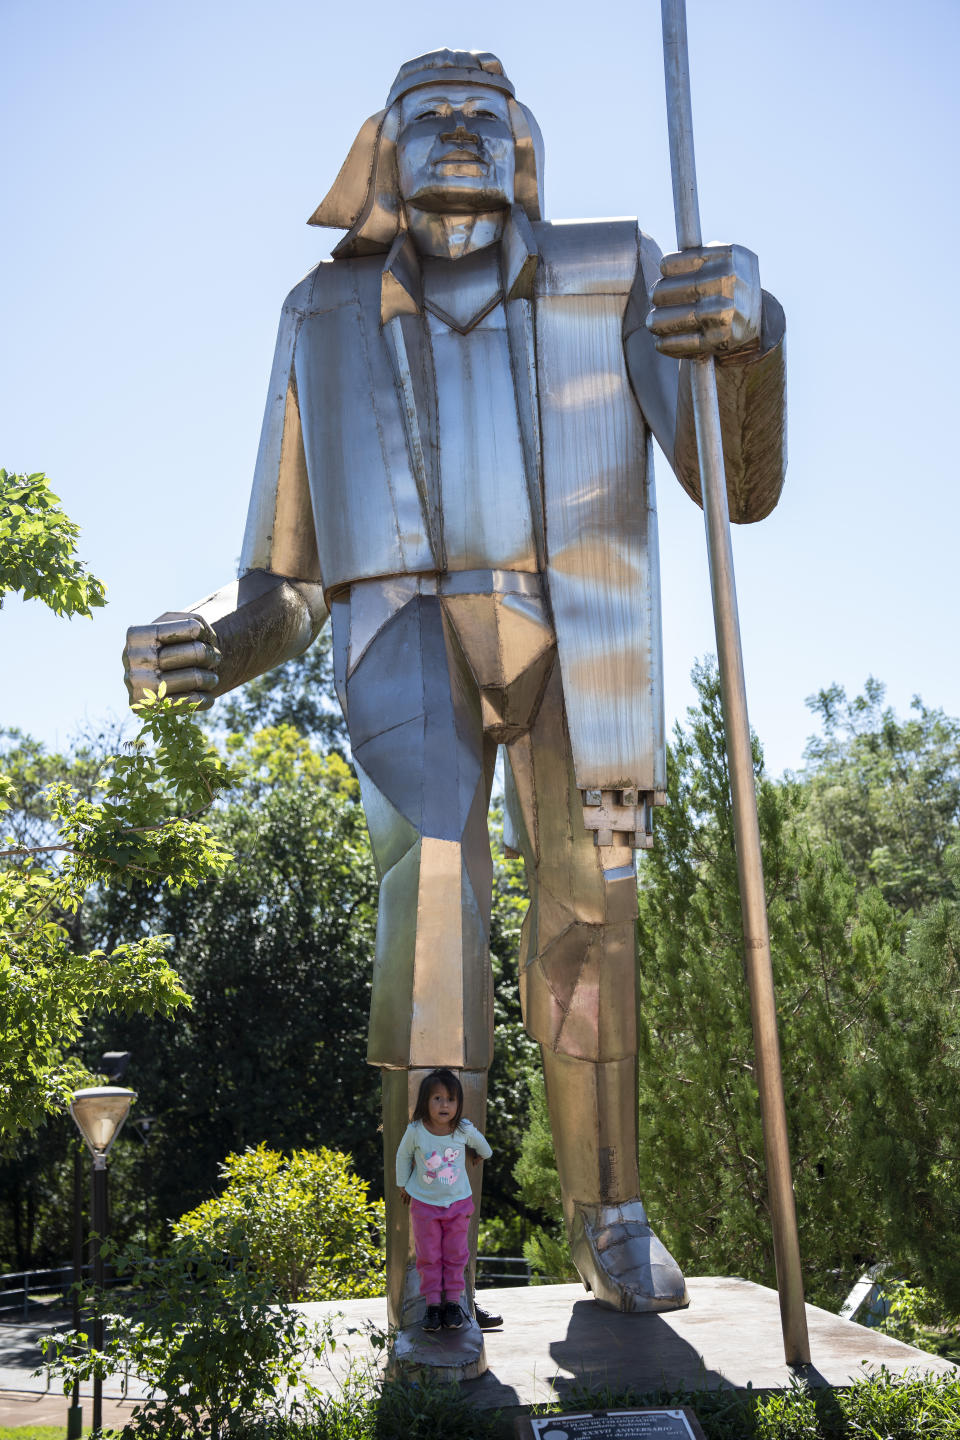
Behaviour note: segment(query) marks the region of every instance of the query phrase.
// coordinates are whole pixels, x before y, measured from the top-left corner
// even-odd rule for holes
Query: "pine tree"
[[[960,903],[943,899],[929,906],[911,927],[904,951],[894,959],[880,993],[877,1042],[858,1076],[858,1155],[863,1172],[875,1178],[887,1256],[901,1272],[917,1279],[955,1314],[960,1308],[960,1126]],[[945,871],[960,894],[960,847],[953,847],[945,857]]]
[[[693,672],[700,700],[668,748],[668,803],[657,819],[656,844],[641,862],[639,883],[640,1071],[639,1111],[641,1194],[662,1237],[689,1272],[736,1274],[772,1285],[775,1280],[742,935],[730,796],[716,668],[705,664]],[[882,992],[901,945],[904,925],[875,889],[860,892],[837,849],[810,835],[805,813],[806,789],[798,781],[773,782],[765,774],[760,746],[753,740],[759,814],[801,1244],[809,1294],[827,1300],[842,1293],[865,1262],[884,1255],[884,1226],[874,1177],[863,1175],[856,1133],[862,1122],[861,1066],[874,1053],[885,1012]],[[530,1199],[548,1192],[534,1126],[518,1174]]]
[[[909,718],[902,720],[884,702],[885,686],[870,676],[861,695],[849,700],[843,688],[835,684],[807,699],[808,706],[821,721],[821,733],[811,738],[805,750],[809,828],[838,846],[861,887],[876,885],[895,909],[916,911],[937,898],[960,898],[951,867],[945,862],[949,848],[960,841],[960,722],[914,697]]]
[[[713,666],[698,666],[693,675],[701,701],[686,730],[677,727],[669,758],[669,795],[655,847],[641,865],[639,942],[641,1037],[640,1124],[643,1190],[649,1206],[680,1263],[698,1272],[736,1273],[772,1284],[774,1272],[743,948],[732,817],[717,673]],[[765,776],[759,743],[753,740],[759,815],[802,1255],[812,1294],[837,1288],[831,1274],[839,1270],[844,1285],[880,1241],[873,1207],[852,1153],[851,1136],[856,1093],[851,1081],[859,1055],[872,1047],[877,994],[901,938],[902,924],[874,890],[861,897],[837,849],[812,843],[805,824],[803,787],[795,782],[775,783]]]

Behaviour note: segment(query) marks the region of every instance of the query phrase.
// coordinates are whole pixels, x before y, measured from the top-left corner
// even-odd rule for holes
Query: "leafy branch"
[[[49,846],[11,846],[3,853],[17,862],[0,871],[0,1138],[5,1141],[61,1107],[68,1092],[89,1078],[83,1066],[69,1054],[89,1013],[97,1009],[169,1014],[190,1000],[168,960],[169,937],[158,935],[84,954],[69,918],[77,915],[91,886],[109,887],[130,879],[165,884],[177,891],[223,874],[231,853],[198,817],[231,780],[231,771],[200,728],[178,703],[159,693],[137,706],[141,724],[135,740],[107,762],[89,799],[61,780],[46,789],[55,838]],[[0,776],[0,811],[10,811],[18,802],[10,776]],[[57,865],[42,862],[41,856],[59,852],[64,858]]]
[[[80,529],[63,511],[44,474],[12,474],[0,468],[0,608],[5,594],[20,591],[25,600],[37,598],[58,615],[91,617],[92,609],[105,605],[105,585],[90,573],[76,557],[75,548]]]

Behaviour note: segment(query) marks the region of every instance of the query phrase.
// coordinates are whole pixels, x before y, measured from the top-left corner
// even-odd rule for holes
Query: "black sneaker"
[[[442,1315],[440,1306],[436,1304],[430,1304],[427,1307],[421,1328],[425,1331],[432,1332],[438,1331],[445,1322],[445,1315]]]
[[[458,1330],[463,1326],[465,1317],[460,1305],[454,1302],[448,1302],[443,1306],[442,1324],[445,1329]]]
[[[503,1316],[488,1311],[475,1302],[474,1311],[476,1320],[478,1325],[481,1330],[497,1328],[503,1326]]]

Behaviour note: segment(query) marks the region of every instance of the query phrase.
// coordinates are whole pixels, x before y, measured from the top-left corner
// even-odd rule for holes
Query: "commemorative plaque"
[[[651,1408],[570,1413],[543,1417],[522,1417],[515,1422],[516,1440],[706,1440],[692,1409],[684,1408]]]

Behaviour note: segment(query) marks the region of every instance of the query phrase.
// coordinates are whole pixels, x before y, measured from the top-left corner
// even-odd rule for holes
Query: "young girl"
[[[492,1155],[490,1144],[470,1122],[462,1118],[463,1092],[459,1079],[449,1069],[435,1069],[422,1080],[413,1116],[398,1149],[396,1163],[397,1184],[403,1190],[403,1201],[410,1206],[421,1293],[428,1305],[422,1327],[428,1331],[461,1328],[465,1318],[459,1302],[464,1286],[464,1273],[469,1258],[468,1229],[474,1206],[464,1160],[468,1153],[473,1164]]]

